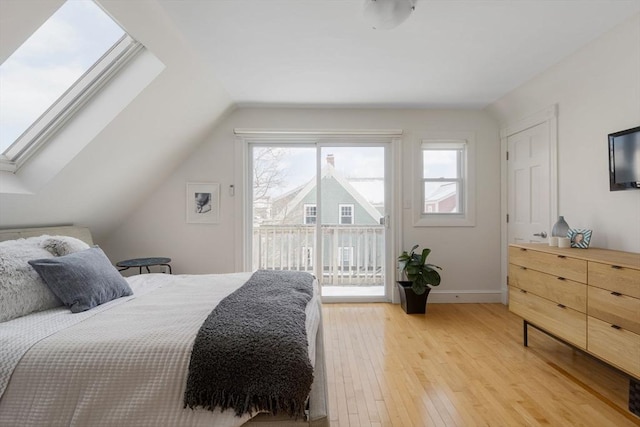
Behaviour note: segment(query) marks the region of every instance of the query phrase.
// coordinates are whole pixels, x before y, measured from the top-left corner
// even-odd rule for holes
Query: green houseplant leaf
[[[404,251],[398,257],[398,261],[403,274],[406,276],[407,280],[412,282],[412,290],[418,295],[423,294],[426,290],[427,286],[438,286],[441,281],[441,277],[437,269],[441,270],[441,267],[433,264],[425,263],[431,251],[429,248],[424,248],[420,254],[415,252],[419,245],[415,245],[409,252]]]

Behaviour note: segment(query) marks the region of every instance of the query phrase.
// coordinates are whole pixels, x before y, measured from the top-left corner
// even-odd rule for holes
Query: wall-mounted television
[[[640,189],[640,126],[634,128],[609,134],[608,136],[609,154],[609,163],[610,191]]]

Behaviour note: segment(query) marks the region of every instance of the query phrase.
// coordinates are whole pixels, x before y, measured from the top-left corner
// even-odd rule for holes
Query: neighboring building
[[[458,202],[456,187],[456,183],[447,183],[442,185],[435,191],[431,194],[425,197],[424,213],[448,213],[457,212]]]
[[[334,155],[327,155],[327,161],[321,172],[322,186],[321,204],[322,210],[321,218],[324,225],[379,225],[383,214],[360,194],[336,168]],[[303,185],[274,199],[270,209],[273,218],[264,220],[263,224],[303,224],[310,225],[316,223],[318,216],[316,201],[317,197],[316,179],[314,178]]]
[[[269,207],[265,206],[262,212],[271,212],[271,218],[262,217],[259,225],[254,223],[254,248],[260,255],[259,265],[254,265],[255,268],[264,267],[301,270],[312,270],[315,260],[315,238],[316,226],[320,217],[322,231],[324,284],[352,282],[380,285],[382,278],[384,243],[384,226],[380,224],[384,214],[362,196],[335,167],[334,155],[328,155],[326,163],[321,172],[322,185],[321,206],[322,212],[318,212],[317,197],[317,187],[315,178],[301,186],[274,199]]]

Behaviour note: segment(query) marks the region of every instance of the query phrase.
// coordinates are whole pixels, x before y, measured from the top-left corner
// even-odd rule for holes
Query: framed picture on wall
[[[220,184],[216,183],[189,182],[186,187],[186,213],[187,223],[200,223],[204,224],[219,223],[220,207]]]

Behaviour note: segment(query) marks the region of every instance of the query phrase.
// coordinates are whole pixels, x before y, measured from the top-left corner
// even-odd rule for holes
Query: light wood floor
[[[359,426],[581,426],[639,426],[640,419],[627,411],[628,379],[594,359],[570,348],[531,328],[528,348],[522,346],[522,321],[501,304],[429,304],[427,315],[406,315],[398,305],[384,304],[325,304],[323,308],[328,371],[330,418],[332,427]]]

